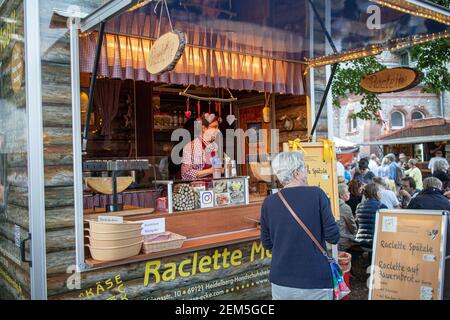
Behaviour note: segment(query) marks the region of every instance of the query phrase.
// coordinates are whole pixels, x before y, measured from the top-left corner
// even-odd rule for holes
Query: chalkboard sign
[[[443,300],[444,276],[447,238],[448,212],[421,210],[380,210],[377,214],[371,271],[369,299],[374,300]]]

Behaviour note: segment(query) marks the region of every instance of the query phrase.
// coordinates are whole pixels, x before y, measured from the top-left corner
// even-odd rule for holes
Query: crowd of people
[[[384,208],[400,208],[442,210],[450,210],[448,168],[448,164],[443,157],[433,160],[433,176],[422,179],[422,172],[416,166],[416,161],[400,154],[398,158],[392,154],[388,154],[380,161],[375,155],[360,159],[356,164],[344,166],[338,162],[340,218],[337,222],[332,213],[330,199],[320,187],[308,185],[308,173],[303,153],[299,151],[279,153],[272,161],[272,169],[283,188],[277,192],[265,198],[261,210],[260,226],[261,230],[261,242],[265,249],[271,250],[272,255],[269,279],[271,283],[273,299],[294,299],[327,300],[333,299],[334,286],[328,258],[326,254],[326,243],[338,245],[339,250],[350,252],[353,261],[367,252],[370,256],[372,250],[377,210]]]
[[[385,156],[380,160],[374,153],[369,157],[362,157],[359,161],[344,165],[338,162],[338,172],[339,184],[338,189],[340,205],[340,219],[338,223],[340,230],[339,250],[350,252],[355,260],[365,251],[370,253],[373,245],[376,212],[380,209],[411,209],[434,210],[450,210],[450,177],[448,173],[449,163],[442,155],[442,151],[437,151],[434,157],[430,160],[429,167],[432,175],[424,179],[421,171],[417,166],[417,159],[409,158],[401,152],[398,156],[391,153]]]

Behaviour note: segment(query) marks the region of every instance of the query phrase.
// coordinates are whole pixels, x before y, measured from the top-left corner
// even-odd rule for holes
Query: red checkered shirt
[[[211,165],[211,152],[217,152],[218,147],[215,142],[208,142],[199,137],[193,140],[186,145],[183,149],[183,153],[181,171],[181,175],[183,180],[197,180],[198,171],[204,170],[205,165]],[[205,149],[203,149],[203,144],[205,145]]]

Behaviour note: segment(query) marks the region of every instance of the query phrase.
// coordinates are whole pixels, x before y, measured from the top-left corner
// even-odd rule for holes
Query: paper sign
[[[159,218],[157,219],[151,219],[143,221],[142,222],[142,230],[141,234],[144,235],[149,235],[154,234],[163,233],[166,231],[165,226],[165,218]]]
[[[123,223],[123,217],[117,216],[99,216],[98,218],[98,222],[111,223],[119,224]]]
[[[15,245],[18,247],[22,246],[21,245],[21,239],[20,226],[16,225],[15,226],[14,230],[15,232]]]
[[[200,194],[200,204],[201,208],[209,208],[214,206],[214,192],[210,191],[201,191]]]
[[[397,217],[385,216],[383,217],[382,232],[397,232]]]
[[[339,219],[339,201],[337,189],[337,176],[336,169],[337,167],[335,158],[324,160],[324,146],[323,142],[317,143],[301,143],[301,145],[304,150],[304,159],[306,164],[308,177],[308,185],[320,187],[326,194],[330,200],[333,214],[336,219]],[[335,154],[335,150],[333,145],[331,153]]]

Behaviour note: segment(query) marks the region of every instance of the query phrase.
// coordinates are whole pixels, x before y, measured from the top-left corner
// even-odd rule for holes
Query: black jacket
[[[356,210],[357,206],[361,203],[362,199],[362,196],[355,196],[351,195],[349,200],[345,203],[348,204],[350,206],[353,214],[354,215],[356,214]]]
[[[434,188],[429,188],[424,190],[411,200],[408,206],[408,209],[415,209],[436,210],[446,210],[450,211],[450,202],[443,194],[441,190]]]
[[[363,247],[372,248],[374,235],[376,213],[379,209],[388,208],[380,202],[374,199],[369,199],[360,203],[357,207],[356,212],[356,216],[358,227],[357,236],[356,234],[355,242],[359,243]]]
[[[441,171],[436,171],[438,172],[434,172],[433,177],[435,177],[439,179],[443,184],[443,188],[444,190],[450,187],[450,176],[447,172]]]

